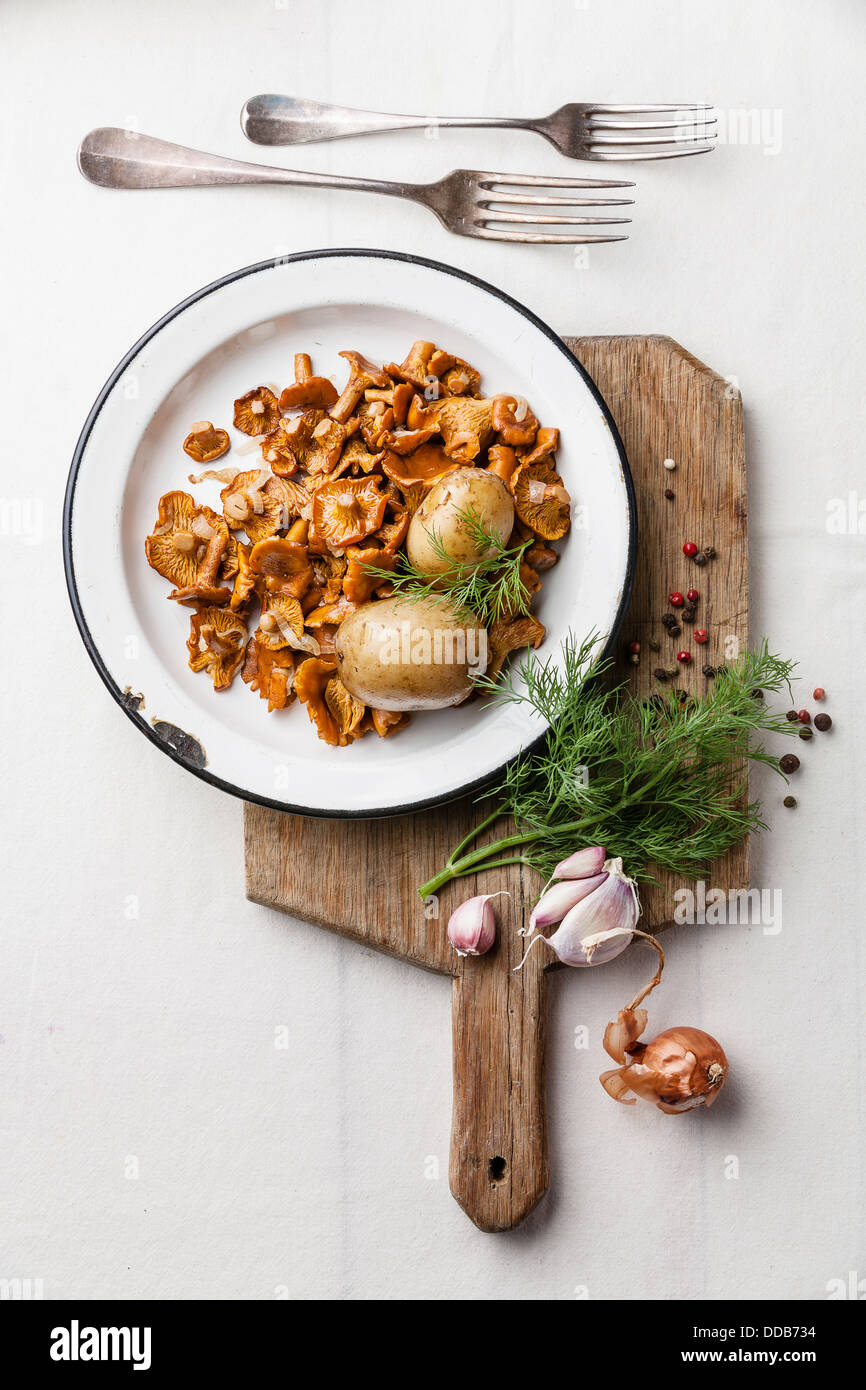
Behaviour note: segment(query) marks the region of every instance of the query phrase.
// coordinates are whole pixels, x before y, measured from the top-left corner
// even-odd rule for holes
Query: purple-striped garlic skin
[[[447,928],[448,938],[460,956],[481,955],[487,952],[495,942],[497,926],[494,910],[491,905],[491,899],[501,895],[497,893],[476,896],[461,903],[451,915]]]
[[[627,948],[639,920],[640,906],[635,884],[622,872],[622,859],[612,859],[605,862],[606,873],[601,883],[569,910],[557,930],[546,940],[563,963],[575,967],[584,967],[606,963]]]
[[[553,871],[552,880],[567,879],[575,879],[597,875],[602,871],[607,857],[604,847],[594,846],[579,850],[560,862]]]
[[[567,879],[556,883],[544,892],[532,911],[529,923],[529,935],[533,932],[559,923],[574,906],[602,885],[608,876],[605,872],[589,877],[577,879]]]

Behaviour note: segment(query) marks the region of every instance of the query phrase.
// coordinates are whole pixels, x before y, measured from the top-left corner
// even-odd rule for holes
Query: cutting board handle
[[[452,997],[454,1095],[449,1173],[451,1192],[475,1225],[487,1232],[505,1231],[519,1224],[549,1188],[549,1173],[544,1076],[544,1054],[546,1007],[546,976],[538,961],[532,956],[523,971],[513,974],[510,959],[493,959],[493,954],[466,958],[453,982]],[[495,952],[510,958],[511,951],[501,944]]]

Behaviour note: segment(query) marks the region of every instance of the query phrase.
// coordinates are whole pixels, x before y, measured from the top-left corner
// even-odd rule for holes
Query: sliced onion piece
[[[192,484],[197,484],[207,480],[219,481],[224,484],[231,484],[243,469],[233,467],[224,467],[217,469],[209,469],[197,474],[188,474],[188,481]]]
[[[191,529],[195,536],[205,541],[213,539],[216,534],[214,529],[203,514],[199,514],[193,520]]]

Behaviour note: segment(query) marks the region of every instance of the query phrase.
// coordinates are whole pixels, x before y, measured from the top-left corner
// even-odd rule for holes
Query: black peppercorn
[[[670,488],[666,488],[664,492],[665,498],[669,500],[673,500],[675,496],[674,491]]]
[[[676,616],[670,612],[666,612],[662,615],[661,620],[662,624],[668,629],[672,624],[676,624],[677,620]]]
[[[656,653],[660,651],[660,645],[658,641],[651,637],[648,641],[648,645],[650,650]]]
[[[799,735],[800,738],[807,741],[813,737],[813,732],[811,728],[804,728],[800,730]]]
[[[789,774],[798,770],[800,766],[800,759],[795,755],[790,753],[782,756],[779,761],[779,766],[782,772]]]
[[[815,716],[814,722],[815,728],[822,732],[829,730],[832,726],[832,719],[827,713],[820,713]]]
[[[784,798],[783,803],[784,806],[790,808],[796,807],[797,801],[795,797],[791,795],[789,795]]]
[[[751,692],[752,697],[757,700],[764,700],[764,693],[762,689],[758,688],[754,688]]]
[[[798,722],[798,713],[796,709],[792,709],[786,712],[786,719],[790,722]]]
[[[696,609],[694,605],[686,603],[683,606],[680,613],[681,621],[688,623],[693,623],[695,619]]]
[[[668,678],[668,673],[666,669],[662,668],[656,668],[654,671],[654,677],[660,681],[666,681]]]
[[[680,624],[676,622],[672,624],[668,625],[668,633],[673,638],[679,636],[682,630]]]
[[[707,556],[705,552],[699,551],[694,555],[693,560],[695,564],[702,567],[707,564]]]
[[[703,547],[703,553],[708,560],[716,558],[716,549],[711,545]]]
[[[708,678],[714,678],[716,674],[715,668],[709,664],[703,665],[702,671],[703,675]]]

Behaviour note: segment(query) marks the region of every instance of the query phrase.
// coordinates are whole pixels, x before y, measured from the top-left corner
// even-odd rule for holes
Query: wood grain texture
[[[519,974],[512,973],[524,946],[518,932],[540,887],[529,870],[509,868],[447,886],[437,902],[422,904],[416,891],[478,819],[477,804],[460,801],[430,813],[375,821],[324,821],[295,817],[247,803],[244,809],[247,894],[252,901],[278,908],[426,968],[453,976],[454,1097],[450,1168],[451,1191],[475,1224],[490,1232],[517,1226],[547,1190],[549,1175],[544,1079],[546,967],[536,952]],[[700,668],[748,641],[748,575],[745,464],[740,393],[669,338],[658,336],[566,339],[597,383],[624,439],[638,502],[639,548],[633,600],[621,637],[642,642],[642,664],[633,668],[624,659],[620,672],[644,695],[659,688],[652,673],[656,666],[674,667],[679,646],[691,648],[695,658],[678,683],[699,692],[706,684]],[[457,958],[445,938],[445,924],[455,904],[473,892],[510,891],[510,900],[500,900],[500,941],[485,958]],[[689,627],[673,642],[660,623],[669,591],[692,586],[702,593],[696,625],[710,633],[706,647],[694,645]],[[663,875],[661,886],[642,892],[646,926],[659,930],[670,920],[678,880]],[[748,886],[749,861],[747,844],[714,866],[711,881],[727,888]],[[686,539],[716,547],[717,559],[700,569],[681,554]],[[339,875],[308,877],[308,865],[324,858],[341,866]],[[677,462],[672,474],[662,468],[665,457]],[[659,641],[661,652],[651,654],[648,641]],[[499,825],[480,841],[504,833]],[[673,502],[664,498],[665,487],[675,490]]]

